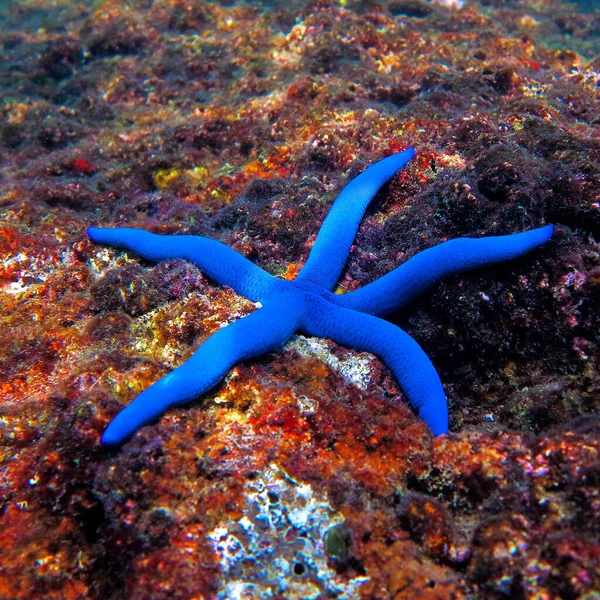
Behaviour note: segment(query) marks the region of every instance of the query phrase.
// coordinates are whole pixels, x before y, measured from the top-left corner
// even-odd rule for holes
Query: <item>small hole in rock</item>
[[[293,569],[294,574],[299,577],[304,575],[306,571],[305,567],[302,563],[298,562],[294,564]]]

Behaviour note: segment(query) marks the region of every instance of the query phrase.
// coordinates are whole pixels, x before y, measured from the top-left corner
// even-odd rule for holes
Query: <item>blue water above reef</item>
[[[600,0],[574,0],[574,4],[578,6],[583,12],[591,12],[595,10],[600,10]]]

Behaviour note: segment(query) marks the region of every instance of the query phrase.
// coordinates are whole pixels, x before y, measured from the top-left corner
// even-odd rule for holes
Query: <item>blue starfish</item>
[[[170,408],[198,397],[218,383],[235,363],[280,347],[299,329],[309,335],[330,338],[343,346],[373,353],[382,359],[393,372],[410,403],[436,436],[448,432],[448,407],[441,382],[431,362],[414,339],[398,327],[379,318],[406,305],[442,278],[454,273],[515,258],[548,241],[554,232],[551,225],[517,234],[476,239],[460,238],[445,242],[419,253],[388,274],[358,290],[342,295],[330,292],[342,270],[366,208],[379,189],[414,156],[414,149],[410,148],[375,163],[349,183],[334,202],[320,230],[306,263],[294,281],[278,280],[229,247],[215,240],[198,236],[162,236],[131,228],[88,228],[88,234],[93,241],[125,248],[153,261],[185,259],[196,265],[209,276],[262,306],[258,310],[218,331],[208,338],[186,362],[153,384],[117,415],[104,432],[102,442],[107,445],[120,444],[141,427],[161,415]]]

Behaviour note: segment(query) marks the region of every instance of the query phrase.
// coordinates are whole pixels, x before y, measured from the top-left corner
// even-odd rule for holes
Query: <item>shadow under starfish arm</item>
[[[404,167],[415,154],[413,147],[392,155],[373,164],[346,185],[333,203],[320,229],[307,260],[295,281],[309,281],[330,290],[336,283],[347,260],[347,257],[354,240],[365,211],[371,201],[381,187],[394,176],[397,171]]]
[[[302,327],[311,335],[330,338],[343,346],[361,351],[367,351],[377,356],[390,368],[407,397],[410,404],[430,428],[434,436],[448,433],[448,410],[446,397],[439,377],[431,361],[415,340],[400,328],[375,316],[337,306],[333,307],[327,300],[318,300],[306,315]]]
[[[133,251],[145,258],[154,261],[185,259],[197,266],[207,275],[221,284],[229,286],[242,295],[254,302],[266,300],[277,279],[228,246],[216,240],[207,237],[188,235],[159,235],[135,228],[104,228],[88,227],[87,232],[93,242],[107,244]]]
[[[453,274],[516,258],[547,242],[553,234],[553,225],[543,227],[516,234],[478,238],[458,238],[442,243],[418,253],[396,269],[358,290],[336,297],[336,303],[344,307],[380,316],[390,314],[411,302],[443,278]]]
[[[160,416],[171,407],[193,400],[221,381],[226,374],[236,363],[277,348],[293,334],[298,324],[298,316],[294,308],[287,308],[279,303],[272,303],[261,308],[249,315],[224,327],[213,334],[197,349],[187,361],[167,375],[157,381],[139,395],[112,420],[102,436],[102,444],[107,445],[119,445],[144,425]]]

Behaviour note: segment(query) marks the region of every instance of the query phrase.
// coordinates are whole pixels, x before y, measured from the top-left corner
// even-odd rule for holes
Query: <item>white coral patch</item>
[[[208,534],[223,574],[218,596],[224,599],[268,599],[284,594],[287,599],[316,599],[325,596],[333,596],[342,600],[349,600],[360,597],[357,589],[369,578],[364,576],[345,580],[328,566],[325,545],[325,538],[330,528],[343,522],[344,518],[331,507],[325,495],[316,493],[310,485],[295,481],[276,465],[272,465],[246,485],[244,514],[240,519],[220,524]]]

